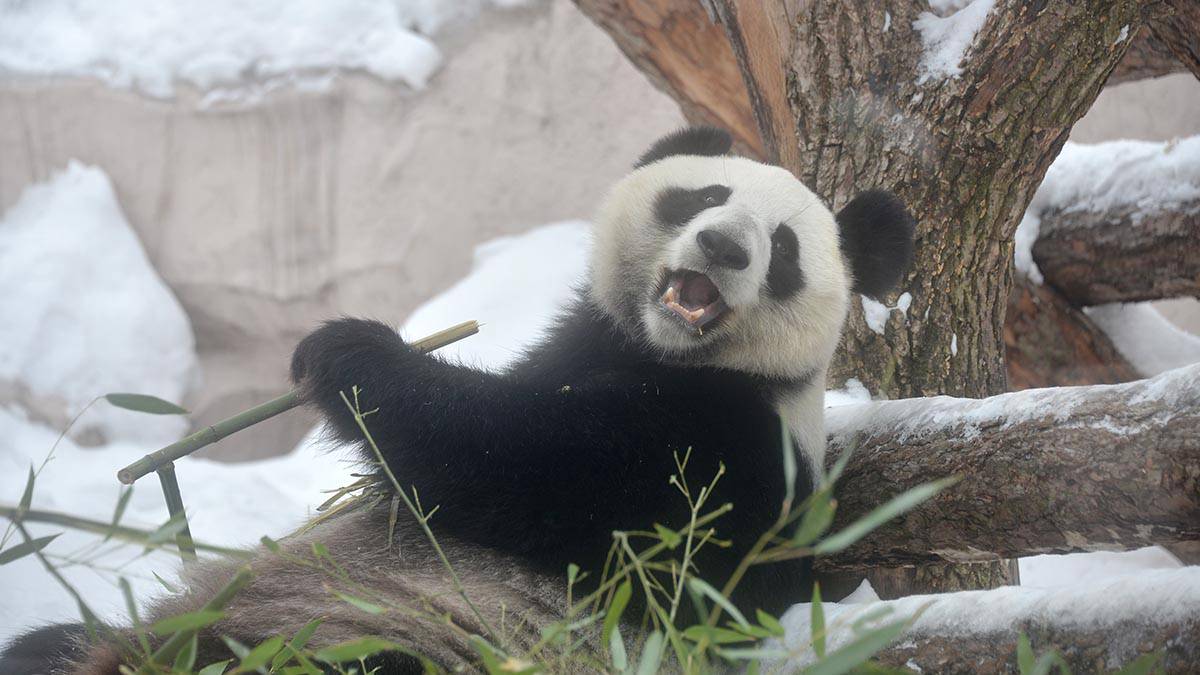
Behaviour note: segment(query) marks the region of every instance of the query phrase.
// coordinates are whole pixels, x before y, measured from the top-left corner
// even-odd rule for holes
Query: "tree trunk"
[[[915,1],[780,2],[763,0],[576,0],[580,7],[608,29],[623,50],[674,96],[694,120],[697,107],[716,111],[712,97],[689,97],[681,83],[708,78],[697,58],[648,57],[657,48],[628,24],[663,25],[640,20],[652,6],[655,18],[677,12],[695,19],[706,5],[715,7],[745,82],[745,99],[738,93],[721,102],[724,109],[750,104],[762,143],[762,157],[786,167],[837,209],[861,190],[877,186],[893,189],[913,209],[919,223],[917,257],[902,289],[913,296],[908,313],[893,312],[881,336],[867,328],[857,298],[832,375],[834,385],[855,376],[873,392],[893,398],[945,393],[979,397],[1006,391],[1003,326],[1012,278],[1012,235],[1041,178],[1067,138],[1070,127],[1086,111],[1129,46],[1143,22],[1141,3],[1131,0],[1066,3],[1000,3],[992,9],[954,75],[920,81],[924,48],[913,22],[929,5]],[[705,29],[708,62],[729,93],[726,48]],[[995,565],[990,579],[976,568],[969,573],[985,587],[1009,581],[1005,566]]]
[[[836,530],[863,516],[886,498],[936,477],[955,475],[963,480],[903,517],[887,522],[848,550],[816,560],[819,568],[827,570],[922,564],[930,562],[976,562],[1046,553],[1131,549],[1154,544],[1200,540],[1200,368],[1199,364],[1133,383],[1021,391],[981,400],[945,398],[873,402],[828,410],[831,453],[853,449],[854,456],[837,485]]]
[[[1065,300],[1059,292],[1045,284],[1038,286],[1019,273],[1011,293],[1004,331],[1009,388],[1013,391],[1042,387],[1128,382],[1140,378],[1139,374],[1118,351],[1109,337],[1084,314]]]
[[[1186,296],[1200,296],[1200,200],[1181,205],[1179,209],[1140,217],[1135,205],[1116,213],[1070,212],[1052,212],[1043,214],[1033,256],[1046,282],[1056,288],[1075,306],[1087,306],[1115,302],[1130,302]],[[1163,176],[1164,181],[1172,180],[1171,176]]]

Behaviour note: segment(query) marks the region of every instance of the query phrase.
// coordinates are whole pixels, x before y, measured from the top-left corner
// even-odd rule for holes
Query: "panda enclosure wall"
[[[912,23],[929,3],[910,1],[778,2],[770,0],[575,0],[652,82],[674,98],[691,121],[730,128],[742,152],[780,163],[839,209],[858,189],[880,186],[897,191],[918,218],[917,258],[901,288],[912,295],[909,311],[891,313],[882,334],[871,331],[857,307],[852,312],[830,386],[854,377],[889,399],[947,394],[977,398],[1033,387],[1124,382],[1138,377],[1104,334],[1079,309],[1086,304],[1200,295],[1200,204],[1192,204],[1133,230],[1126,214],[1045,214],[1034,254],[1046,281],[1037,286],[1013,271],[1013,234],[1043,177],[1077,122],[1106,84],[1188,70],[1200,78],[1200,4],[1190,1],[996,2],[964,57],[959,77],[918,84],[923,45]],[[860,443],[840,488],[839,523],[850,522],[876,504],[868,495],[892,495],[929,477],[958,473],[971,476],[915,513],[880,530],[843,558],[826,563],[832,572],[865,571],[884,597],[919,591],[990,587],[1011,582],[1015,567],[1004,558],[1040,553],[1164,544],[1192,563],[1200,536],[1200,397],[1135,406],[1129,395],[1098,388],[1066,419],[1049,414],[1014,425],[992,424],[976,433],[950,418],[917,443],[896,432],[833,429],[831,453]],[[1114,433],[1094,421],[1107,420],[1134,433]]]

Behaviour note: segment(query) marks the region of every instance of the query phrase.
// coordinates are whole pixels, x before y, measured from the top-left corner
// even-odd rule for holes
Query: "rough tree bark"
[[[838,484],[835,529],[848,524],[878,505],[881,496],[896,494],[939,475],[961,475],[962,480],[912,512],[879,528],[850,549],[817,562],[825,569],[923,563],[944,560],[974,562],[1045,553],[1131,549],[1155,543],[1200,541],[1200,370],[1199,364],[1127,384],[1021,391],[981,400],[947,398],[874,402],[829,410],[830,447],[834,455],[853,447],[854,456]]]
[[[1158,38],[1150,27],[1146,26],[1138,32],[1125,56],[1119,63],[1107,81],[1109,85],[1163,76],[1188,70],[1184,64],[1177,58],[1168,45]]]
[[[1185,296],[1200,296],[1200,200],[1182,205],[1178,210],[1158,213],[1144,218],[1135,217],[1135,207],[1117,213],[1055,212],[1043,214],[1038,239],[1033,248],[1034,259],[1046,282],[1058,289],[1072,305],[1085,306],[1114,302],[1131,302]]]
[[[1117,350],[1109,337],[1056,290],[1047,284],[1037,285],[1018,273],[1011,292],[1004,330],[1009,389],[1013,391],[1041,387],[1128,382],[1141,376]]]
[[[1167,47],[1184,66],[1198,78],[1200,78],[1200,4],[1193,0],[1165,0],[1171,12],[1158,15],[1150,21],[1151,30],[1156,38]]]

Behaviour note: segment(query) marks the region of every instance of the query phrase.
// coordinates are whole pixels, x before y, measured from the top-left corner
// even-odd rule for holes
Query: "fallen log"
[[[1056,210],[1042,214],[1038,238],[1033,246],[1033,257],[1046,282],[1056,288],[1075,306],[1087,306],[1115,302],[1131,302],[1200,295],[1200,200],[1193,200],[1170,209],[1143,215],[1134,204],[1104,212]],[[1163,181],[1171,181],[1170,175],[1163,175]]]
[[[817,561],[818,570],[849,570],[943,562],[977,562],[1047,553],[1129,549],[1155,544],[1200,540],[1200,363],[1127,384],[1025,390],[983,399],[933,398],[875,402],[827,409],[831,461],[852,447],[854,455],[838,484],[835,530],[859,518],[891,496],[934,478],[958,474],[963,480],[905,516],[889,522],[846,551]]]
[[[1053,650],[1077,673],[1109,672],[1148,654],[1161,654],[1159,665],[1167,673],[1192,673],[1200,659],[1200,567],[1158,570],[1118,579],[1108,579],[1090,589],[1077,586],[1055,589],[1012,587],[935,596],[912,596],[901,600],[825,606],[828,652],[848,643],[853,636],[852,623],[872,613],[888,612],[871,624],[894,621],[920,613],[915,622],[893,644],[876,655],[875,660],[892,667],[907,667],[916,672],[988,674],[1018,673],[1017,646],[1019,633],[1025,633],[1038,657]],[[806,643],[810,633],[810,605],[804,604],[793,608],[782,618],[788,633],[785,643],[793,654],[782,672],[793,672],[813,660]]]

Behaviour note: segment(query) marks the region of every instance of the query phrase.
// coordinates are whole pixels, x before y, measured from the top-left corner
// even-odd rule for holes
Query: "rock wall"
[[[195,328],[205,382],[188,401],[198,424],[207,424],[285,391],[287,361],[293,344],[319,320],[343,313],[368,315],[399,324],[416,305],[463,276],[478,242],[554,220],[588,216],[602,193],[656,137],[684,123],[674,103],[650,86],[602,33],[565,1],[489,13],[437,36],[447,60],[425,91],[416,92],[357,73],[337,77],[326,91],[280,89],[254,105],[199,108],[200,92],[184,92],[174,100],[155,100],[88,81],[0,82],[0,210],[12,205],[28,183],[43,180],[73,157],[103,168],[113,180],[121,204],[159,272],[181,300]],[[216,446],[216,456],[250,458],[289,450],[313,421],[294,411]]]

